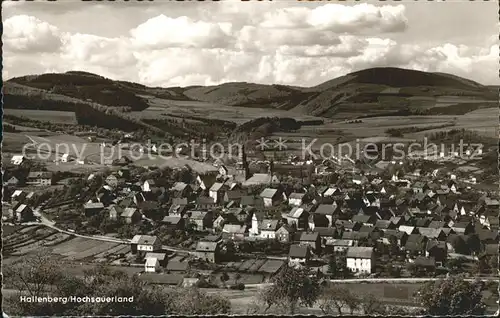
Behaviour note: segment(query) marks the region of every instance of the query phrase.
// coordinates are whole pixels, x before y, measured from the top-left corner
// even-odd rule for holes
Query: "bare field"
[[[4,114],[9,115],[17,116],[19,117],[23,116],[33,120],[44,121],[57,124],[57,123],[66,124],[77,124],[75,113],[67,111],[38,110],[26,109],[10,109],[6,108],[8,109],[4,109]]]

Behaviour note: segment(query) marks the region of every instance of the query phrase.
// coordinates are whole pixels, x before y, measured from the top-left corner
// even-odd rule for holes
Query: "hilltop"
[[[150,106],[148,98],[191,102],[202,102],[230,106],[277,109],[291,112],[291,116],[298,114],[329,118],[350,118],[396,114],[402,115],[413,114],[461,114],[483,107],[494,107],[499,93],[490,86],[485,86],[473,81],[450,74],[425,72],[398,68],[387,68],[364,69],[333,79],[313,87],[295,87],[283,85],[269,85],[241,82],[226,83],[214,86],[194,86],[188,87],[154,88],[124,81],[115,81],[92,73],[75,71],[57,74],[48,74],[25,76],[11,79],[5,83],[5,107],[54,110],[74,110],[64,105],[64,96],[71,98],[72,108],[78,100],[83,104],[90,102],[110,107],[124,107],[136,112],[146,109]],[[37,96],[36,101],[30,96]],[[49,103],[52,99],[57,103]]]

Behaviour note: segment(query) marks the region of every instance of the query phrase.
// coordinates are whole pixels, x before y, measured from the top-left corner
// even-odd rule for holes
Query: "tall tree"
[[[347,288],[334,285],[330,285],[325,287],[319,299],[319,306],[322,312],[327,315],[334,315],[332,314],[342,315],[345,313],[345,309],[349,309],[350,314],[353,314],[354,311],[359,308],[360,302],[358,298]]]
[[[319,279],[307,268],[296,268],[287,266],[271,280],[272,285],[263,291],[261,296],[266,305],[265,312],[275,305],[286,310],[288,314],[295,314],[299,306],[312,307],[320,293]]]
[[[486,307],[482,300],[482,295],[483,283],[479,281],[469,282],[458,276],[453,276],[446,279],[435,282],[430,282],[423,286],[418,292],[418,296],[425,310],[425,314],[438,316],[473,315],[481,315],[485,313]]]

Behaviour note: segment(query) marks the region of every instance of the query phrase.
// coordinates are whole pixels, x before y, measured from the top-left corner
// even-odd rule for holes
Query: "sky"
[[[382,2],[377,1],[351,2],[322,1],[310,2],[287,0],[242,2],[238,0],[229,0],[217,2],[177,2],[165,0],[146,1],[86,2],[71,0],[60,0],[56,2],[3,2],[3,79],[19,76],[75,70],[95,73],[109,78],[162,87],[201,85],[215,85],[226,82],[247,82],[304,86],[313,86],[348,73],[372,67],[392,66],[434,72],[445,72],[465,77],[483,84],[499,85],[498,3],[494,1],[484,2],[460,0],[441,2],[414,1]]]

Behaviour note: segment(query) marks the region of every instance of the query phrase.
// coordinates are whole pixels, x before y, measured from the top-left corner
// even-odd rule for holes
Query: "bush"
[[[243,283],[240,283],[230,286],[230,289],[235,290],[243,290],[245,289],[245,285]]]

